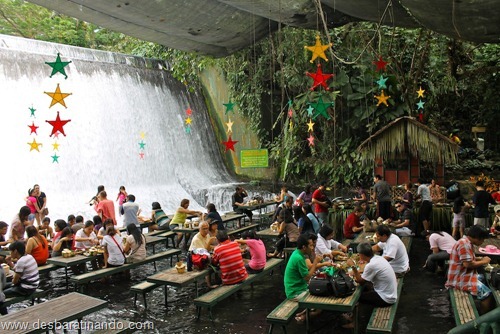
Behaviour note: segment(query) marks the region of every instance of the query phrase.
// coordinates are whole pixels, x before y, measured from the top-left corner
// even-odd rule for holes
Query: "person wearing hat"
[[[493,221],[493,223],[491,227],[491,233],[495,235],[500,235],[500,205],[496,205],[494,208],[495,215]]]

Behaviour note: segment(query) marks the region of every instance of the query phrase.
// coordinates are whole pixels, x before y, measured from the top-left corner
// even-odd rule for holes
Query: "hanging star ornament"
[[[145,139],[146,134],[144,132],[140,132],[140,137],[141,139]]]
[[[318,34],[316,37],[316,41],[314,46],[304,46],[304,48],[312,52],[312,57],[310,61],[312,63],[313,63],[315,59],[319,57],[325,60],[326,61],[328,61],[327,56],[326,58],[325,52],[328,48],[332,46],[332,43],[331,43],[324,45],[321,44],[320,37]]]
[[[64,67],[68,65],[72,61],[66,62],[62,62],[59,53],[57,53],[57,57],[55,62],[46,62],[44,63],[52,67],[52,72],[50,76],[51,79],[52,77],[52,76],[58,73],[60,73],[65,76],[65,79],[67,79],[67,75],[66,75]]]
[[[315,103],[310,103],[310,104],[315,110],[315,112],[312,118],[315,119],[320,115],[324,117],[329,120],[331,118],[327,111],[330,106],[333,106],[334,102],[323,102],[323,96],[320,96],[317,102]]]
[[[192,111],[189,107],[186,111],[186,113],[189,117],[190,115],[191,117]]]
[[[387,88],[386,83],[386,82],[388,79],[388,77],[383,77],[385,76],[381,75],[378,81],[375,82],[378,84],[378,89],[385,89]]]
[[[232,127],[234,123],[233,123],[230,118],[229,121],[226,123],[225,123],[227,127],[227,133],[232,133],[233,131],[232,132]]]
[[[310,105],[308,105],[310,106],[306,109],[308,114],[306,114],[310,117],[314,116],[313,115],[314,108]]]
[[[53,160],[52,162],[55,163],[55,162],[59,163],[58,159],[59,159],[60,156],[59,156],[55,154],[52,156],[51,156]]]
[[[416,109],[424,109],[424,106],[425,102],[421,100],[420,99],[418,103],[416,103],[416,104],[418,108]]]
[[[289,131],[292,131],[294,127],[294,125],[293,120],[290,120],[289,125]]]
[[[60,132],[58,131],[55,132],[53,137],[55,138],[53,139],[59,139]]]
[[[139,155],[140,159],[143,160],[144,160],[144,156],[145,156],[144,152],[140,152]]]
[[[146,143],[145,143],[142,141],[137,144],[139,145],[141,150],[144,150],[145,148]]]
[[[226,114],[231,111],[234,113],[234,106],[235,104],[231,102],[231,100],[227,103],[223,103],[223,104],[226,108],[225,114]]]
[[[231,136],[231,134],[226,142],[222,142],[225,146],[225,152],[229,151],[227,150],[233,150],[231,151],[235,152],[234,147],[235,144],[239,142],[237,141],[233,141]]]
[[[52,145],[53,147],[53,151],[58,151],[59,149],[60,144],[59,144],[56,142],[55,141]]]
[[[192,122],[192,120],[189,116],[187,119],[186,117],[185,123],[186,125],[190,125]]]
[[[311,88],[310,89],[311,91],[315,90],[318,86],[322,86],[325,90],[329,91],[329,88],[326,82],[329,79],[333,77],[333,74],[324,74],[322,71],[321,64],[318,63],[316,73],[312,73],[306,72],[306,75],[312,78],[313,80],[313,84]]]
[[[307,123],[308,127],[308,132],[311,132],[315,130],[313,128],[315,124],[310,118],[309,123]]]
[[[425,89],[424,91],[421,86],[420,86],[418,91],[416,91],[418,95],[417,97],[421,98],[425,97],[424,96]]]
[[[376,65],[376,71],[385,71],[386,69],[387,62],[385,62],[382,58],[382,56],[379,56],[379,59],[376,61],[372,61],[374,62],[372,63]]]
[[[288,111],[288,117],[291,118],[293,117],[294,112],[292,108],[291,107]]]
[[[64,131],[63,126],[72,120],[61,120],[59,114],[59,112],[57,112],[57,116],[55,120],[54,121],[50,121],[46,120],[46,122],[53,126],[52,133],[51,131],[50,137],[58,132],[59,132],[65,136],[66,136]]]
[[[49,107],[49,108],[58,103],[67,108],[65,103],[64,100],[67,96],[72,95],[72,93],[62,93],[60,89],[59,85],[58,83],[55,92],[49,93],[51,92],[43,92],[48,95],[52,98],[52,99],[51,103]]]
[[[375,95],[374,98],[376,98],[378,100],[377,107],[381,104],[383,103],[384,105],[388,107],[388,105],[387,100],[392,96],[387,96],[384,94],[384,90],[382,90],[380,95]]]
[[[30,152],[34,150],[38,151],[39,153],[40,151],[38,147],[44,145],[41,143],[37,143],[35,137],[31,143],[27,143],[29,146],[30,144]]]
[[[192,133],[191,132],[191,126],[189,125],[188,124],[185,128],[185,132],[188,134]]]
[[[34,126],[34,122],[32,122],[32,125],[28,125],[28,127],[29,127],[31,131],[30,134],[31,134],[35,133],[37,136],[37,130],[39,127],[35,125]]]
[[[424,123],[424,117],[422,112],[421,111],[418,115],[418,118],[421,123]]]
[[[307,139],[309,143],[309,146],[314,146],[315,144],[314,142],[315,138],[311,133],[310,135]]]
[[[29,108],[31,115],[30,113],[30,117],[35,117],[35,113],[36,109],[33,108],[33,106]]]

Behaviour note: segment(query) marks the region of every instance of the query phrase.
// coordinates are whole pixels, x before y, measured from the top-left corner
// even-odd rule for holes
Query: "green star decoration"
[[[310,104],[309,107],[306,109],[308,113],[309,118],[310,117],[312,117],[314,109]]]
[[[186,125],[185,128],[185,132],[188,134],[192,133],[191,132],[191,126],[190,125]]]
[[[141,150],[144,150],[145,148],[146,143],[145,143],[142,141],[138,143],[140,147]]]
[[[388,79],[388,77],[385,77],[384,79],[383,75],[381,75],[379,80],[375,82],[379,85],[379,89],[385,89],[387,88],[386,83],[386,82]]]
[[[51,156],[53,160],[52,162],[55,163],[55,162],[59,163],[58,158],[61,157],[55,154],[52,156]]]
[[[35,117],[35,111],[37,110],[32,107],[34,106],[30,107],[29,109],[31,113],[30,117]]]
[[[57,53],[57,57],[55,62],[44,62],[48,65],[52,67],[52,72],[50,76],[50,78],[54,75],[58,73],[60,73],[65,76],[65,79],[67,79],[67,76],[65,72],[64,67],[68,65],[72,61],[66,62],[62,62],[59,53]]]
[[[223,103],[223,104],[226,108],[225,114],[226,114],[231,111],[234,113],[234,106],[235,104],[231,102],[231,100],[227,103]]]
[[[310,103],[310,107],[311,105],[315,110],[316,111],[313,116],[313,119],[315,119],[320,115],[324,117],[329,120],[330,119],[331,119],[328,113],[327,112],[328,107],[333,106],[334,102],[323,102],[323,96],[320,96],[317,102],[315,103]]]
[[[419,102],[417,104],[418,108],[416,109],[424,109],[424,106],[425,102],[421,100],[419,100]]]

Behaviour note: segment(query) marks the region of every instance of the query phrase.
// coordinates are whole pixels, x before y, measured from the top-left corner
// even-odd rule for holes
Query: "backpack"
[[[490,279],[491,284],[491,288],[498,290],[500,289],[500,268],[494,268],[491,272],[491,281]]]

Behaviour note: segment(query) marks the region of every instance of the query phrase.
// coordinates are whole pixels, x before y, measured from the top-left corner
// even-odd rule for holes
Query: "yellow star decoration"
[[[140,132],[140,137],[141,139],[145,139],[145,135],[147,135],[143,132]]]
[[[40,152],[39,150],[39,146],[42,146],[42,143],[38,143],[37,144],[36,139],[32,139],[34,140],[30,143],[26,143],[29,145],[30,145],[30,153],[33,150],[38,150],[36,151]]]
[[[289,130],[292,131],[294,126],[293,121],[290,120],[289,125]]]
[[[185,123],[189,125],[189,123],[190,125],[192,121],[191,118],[187,117],[189,118],[186,118]]]
[[[56,142],[55,142],[52,144],[53,148],[54,151],[58,151],[60,144],[59,144]]]
[[[72,95],[72,93],[61,93],[61,91],[59,85],[58,83],[55,92],[50,93],[48,92],[43,92],[53,98],[49,107],[49,108],[58,103],[67,108],[63,99],[70,95]]]
[[[422,97],[423,99],[424,95],[425,89],[424,91],[420,85],[420,87],[418,91],[416,91],[418,95],[417,97]]]
[[[380,95],[376,95],[374,96],[378,101],[377,105],[375,106],[378,106],[383,103],[386,106],[388,106],[387,100],[392,96],[388,96],[384,95],[384,90],[382,90]]]
[[[328,61],[327,56],[326,58],[325,52],[328,48],[332,46],[332,43],[331,43],[324,45],[321,44],[320,37],[318,34],[316,37],[316,41],[314,46],[304,46],[305,49],[307,49],[313,53],[310,62],[313,63],[316,58],[319,57],[325,60],[326,61]]]
[[[313,126],[314,128],[315,123],[310,119],[309,123],[307,123],[308,127],[308,132],[313,131],[314,131]]]
[[[232,127],[234,123],[235,122],[232,122],[229,118],[229,120],[226,124],[227,128],[227,132],[230,133],[232,133]]]

